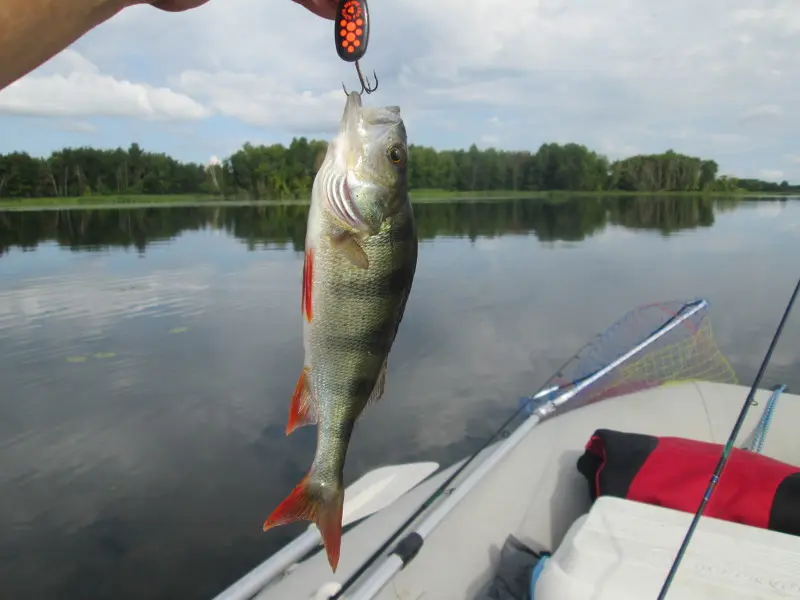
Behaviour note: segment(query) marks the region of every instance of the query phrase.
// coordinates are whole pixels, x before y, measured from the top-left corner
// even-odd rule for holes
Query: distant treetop
[[[114,194],[213,194],[232,199],[274,200],[309,197],[313,178],[325,154],[327,142],[295,138],[287,148],[281,144],[255,146],[248,143],[227,158],[210,160],[206,165],[181,162],[162,153],[145,152],[136,142],[126,149],[67,148],[53,152],[48,158],[37,158],[23,152],[0,155],[0,198],[66,197]],[[713,160],[683,155],[670,150],[660,154],[634,156],[613,162],[581,144],[544,144],[535,152],[522,151],[480,150],[474,144],[467,150],[438,150],[422,146],[410,145],[409,179],[412,189],[436,189],[456,191],[610,191],[655,192],[669,191],[700,192],[800,192],[800,185],[718,175],[718,164]]]

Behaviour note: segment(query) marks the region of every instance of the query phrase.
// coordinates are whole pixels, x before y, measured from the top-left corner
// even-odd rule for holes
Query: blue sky
[[[365,102],[401,105],[411,142],[443,149],[469,146],[535,150],[542,142],[580,142],[613,158],[640,152],[679,151],[717,159],[723,173],[800,181],[800,98],[800,16],[795,0],[674,0],[668,3],[651,0],[492,0],[407,0],[402,3],[373,0],[370,47],[363,66],[379,73],[380,89]],[[332,22],[320,19],[289,0],[211,0],[205,7],[185,13],[169,14],[144,6],[127,9],[24,78],[0,92],[0,152],[24,150],[40,156],[65,145],[126,146],[134,140],[148,150],[166,152],[180,159],[205,162],[212,156],[224,157],[244,143],[287,143],[295,135],[329,139],[337,124],[344,101],[340,83],[356,86],[354,67],[339,60],[333,47]]]

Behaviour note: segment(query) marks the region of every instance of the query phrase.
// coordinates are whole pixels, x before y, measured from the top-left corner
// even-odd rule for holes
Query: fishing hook
[[[374,86],[371,86],[370,83],[369,78],[364,76],[360,68],[359,62],[356,60],[355,65],[361,86],[361,93],[365,93],[370,94],[377,90],[378,86],[378,79],[377,75],[375,71],[373,71],[373,75],[375,82]],[[348,92],[343,82],[342,87],[346,95],[348,95]]]
[[[361,94],[365,93],[370,94],[377,90],[378,86],[377,74],[373,71],[375,82],[373,87],[368,78],[364,76],[360,68],[359,60],[365,55],[369,39],[370,23],[368,6],[366,0],[339,0],[337,7],[337,16],[334,23],[334,30],[337,53],[341,59],[347,62],[354,62],[361,86]],[[348,95],[347,88],[342,84],[344,92]]]

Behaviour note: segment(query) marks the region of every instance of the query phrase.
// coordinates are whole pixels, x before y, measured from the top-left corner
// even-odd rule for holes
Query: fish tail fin
[[[310,472],[301,481],[271,514],[264,523],[263,527],[264,531],[276,526],[303,520],[311,521],[315,523],[319,529],[331,568],[334,573],[338,564],[341,544],[344,491],[342,485],[338,485],[333,488],[321,485],[313,479]]]

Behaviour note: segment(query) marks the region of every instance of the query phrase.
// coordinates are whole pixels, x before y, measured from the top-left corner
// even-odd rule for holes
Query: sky
[[[371,0],[371,37],[362,68],[379,75],[379,91],[364,98],[367,104],[400,105],[411,143],[444,149],[470,146],[534,151],[544,142],[580,142],[612,159],[670,149],[717,160],[721,174],[800,182],[800,110],[800,67],[800,13],[795,0],[604,0]],[[231,154],[244,143],[289,143],[294,136],[330,139],[345,103],[341,85],[357,87],[356,69],[336,56],[332,22],[317,17],[291,0],[212,0],[202,8],[175,15],[143,5],[127,9],[0,93],[0,153],[20,149],[39,156],[65,146],[126,147],[135,140],[146,150],[167,153],[179,159],[204,162]]]

